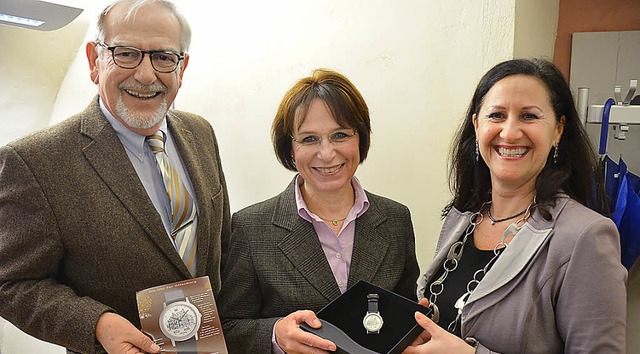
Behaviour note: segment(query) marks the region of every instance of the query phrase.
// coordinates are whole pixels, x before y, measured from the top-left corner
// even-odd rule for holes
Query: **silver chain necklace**
[[[429,286],[429,305],[433,310],[432,320],[437,323],[439,319],[439,310],[436,302],[438,297],[444,290],[444,282],[449,274],[457,269],[460,260],[462,256],[465,244],[470,235],[473,235],[476,228],[484,219],[483,212],[484,208],[491,203],[491,201],[483,203],[478,212],[473,213],[470,217],[469,222],[462,240],[453,243],[449,249],[447,256],[442,266],[444,270],[443,274]],[[474,273],[473,277],[467,284],[465,293],[457,299],[454,306],[457,310],[456,318],[447,326],[447,330],[453,333],[456,329],[462,314],[462,310],[470,296],[477,286],[482,280],[484,276],[493,265],[508,246],[505,240],[508,235],[513,233],[514,237],[522,227],[517,224],[527,220],[530,215],[530,210],[535,202],[535,197],[533,202],[525,210],[525,216],[508,226],[504,232],[500,241],[493,248],[494,255],[485,266],[479,269]]]

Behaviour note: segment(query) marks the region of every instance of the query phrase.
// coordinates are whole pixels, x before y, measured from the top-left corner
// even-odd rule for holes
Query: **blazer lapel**
[[[100,109],[96,97],[90,106],[83,112],[84,116],[81,125],[81,133],[93,140],[83,148],[83,154],[99,176],[129,212],[172,263],[189,273],[169,239],[160,217],[147,194],[134,169],[117,135]]]
[[[508,247],[495,263],[468,299],[467,304],[477,301],[495,291],[516,277],[517,275],[535,255],[540,247],[545,243],[551,230],[537,230],[527,223],[513,239]],[[426,286],[433,276],[441,267],[452,244],[458,241],[461,237],[469,223],[470,212],[461,213],[453,208],[449,213],[456,213],[449,216],[442,227],[441,236],[445,234],[451,235],[442,244],[437,246],[437,255],[423,276],[418,280],[418,290],[425,294]]]
[[[317,291],[330,301],[336,298],[341,294],[316,233],[312,224],[299,216],[295,201],[294,180],[280,196],[277,205],[272,221],[274,225],[278,226],[290,231],[278,245],[283,254]]]
[[[490,296],[498,291],[508,283],[516,278],[527,266],[538,253],[539,249],[548,242],[552,234],[553,222],[548,222],[543,219],[539,212],[535,212],[531,219],[527,222],[513,239],[507,248],[478,285],[467,301],[465,308],[472,303],[476,303],[473,309],[464,320],[466,323],[486,309],[494,305],[501,300],[502,296]],[[424,275],[418,281],[419,292],[424,293],[428,299],[429,292],[425,293],[426,285],[441,266],[447,255],[448,251],[453,243],[459,240],[469,223],[470,212],[462,213],[452,208],[442,228],[436,251],[436,256]],[[554,221],[566,203],[567,199],[561,198],[551,210]],[[487,301],[478,302],[481,298]],[[445,239],[443,235],[450,235]]]
[[[486,296],[500,288],[516,277],[526,266],[548,239],[552,229],[541,230],[537,230],[527,223],[523,227],[517,234],[509,244],[507,248],[488,272],[468,299],[469,304]]]
[[[539,250],[549,241],[553,230],[553,225],[558,215],[568,201],[567,195],[556,199],[556,203],[551,209],[552,221],[549,222],[543,219],[540,213],[536,211],[531,219],[526,223],[509,244],[507,248],[493,266],[476,288],[469,298],[467,305],[484,298],[491,299],[477,304],[467,321],[483,311],[501,300],[502,296],[496,296],[488,297],[513,280],[524,270],[533,258],[537,255]]]
[[[368,210],[356,219],[355,233],[351,265],[349,274],[348,287],[352,286],[359,280],[364,280],[368,282],[372,282],[374,276],[381,265],[389,247],[389,238],[384,227],[379,227],[386,221],[386,217],[369,198],[370,204]]]
[[[449,250],[452,244],[458,241],[468,225],[469,225],[469,218],[472,214],[471,212],[461,213],[455,209],[451,209],[441,229],[436,248],[436,255],[434,259],[430,264],[423,276],[418,279],[418,294],[424,294],[428,298],[429,294],[424,292],[428,283],[441,266],[445,259],[448,253],[443,250]],[[443,235],[449,235],[448,239],[443,239]]]

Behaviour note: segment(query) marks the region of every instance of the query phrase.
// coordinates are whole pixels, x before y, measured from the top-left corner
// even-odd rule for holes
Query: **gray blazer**
[[[295,199],[293,182],[280,195],[249,207],[234,214],[232,224],[233,231],[228,262],[223,273],[223,283],[218,302],[225,338],[231,354],[252,353],[271,353],[272,330],[276,320],[297,310],[306,309],[317,311],[341,294],[312,224],[298,216]],[[415,300],[416,279],[420,275],[415,253],[414,232],[408,208],[396,202],[367,192],[370,205],[368,210],[357,219],[351,267],[348,282],[349,287],[361,279]]]
[[[189,272],[170,241],[160,218],[137,175],[117,135],[101,111],[96,98],[85,111],[50,128],[18,140],[0,148],[0,286],[0,315],[31,335],[66,347],[74,351],[91,353],[96,351],[95,327],[99,316],[106,311],[117,312],[139,327],[135,291],[158,285],[190,278]],[[194,188],[200,213],[197,229],[197,276],[209,275],[215,293],[219,292],[221,260],[225,259],[230,230],[230,216],[227,190],[221,167],[215,135],[210,125],[201,117],[183,112],[170,111],[167,121]]]
[[[551,209],[552,221],[545,221],[538,212],[526,223],[472,294],[463,309],[461,330],[463,337],[472,336],[480,341],[479,353],[624,353],[626,320],[626,269],[621,265],[619,235],[613,222],[562,194]],[[441,265],[451,244],[459,239],[469,222],[470,212],[461,213],[453,208],[445,219],[438,243],[435,259],[419,282],[418,296],[423,297],[424,287]]]

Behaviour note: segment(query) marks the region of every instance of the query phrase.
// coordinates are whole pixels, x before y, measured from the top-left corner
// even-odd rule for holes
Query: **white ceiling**
[[[21,27],[43,31],[50,31],[58,29],[66,25],[75,19],[84,9],[78,5],[79,1],[69,1],[71,0],[53,2],[49,1],[25,0],[2,0],[0,3],[0,13],[12,16],[37,20],[45,22],[36,27],[30,25],[13,23],[0,19],[0,24],[10,26]]]

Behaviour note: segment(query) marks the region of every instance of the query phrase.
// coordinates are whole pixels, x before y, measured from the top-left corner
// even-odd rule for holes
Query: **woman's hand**
[[[470,354],[475,353],[475,349],[469,345],[462,339],[450,333],[442,328],[422,313],[416,311],[415,316],[416,321],[424,330],[402,354],[423,354],[454,353],[461,354],[468,353]],[[428,300],[422,299],[419,303],[424,306],[428,306]]]
[[[306,323],[313,328],[321,328],[321,323],[313,311],[307,310],[301,310],[292,313],[277,322],[275,329],[275,335],[276,341],[280,348],[289,354],[300,353],[326,354],[329,351],[335,351],[336,347],[334,343],[319,337],[303,330],[298,326],[302,323]]]
[[[420,335],[411,343],[410,347],[414,347],[423,344],[427,342],[431,339],[431,335],[428,331],[424,331],[420,333]],[[426,298],[422,298],[419,302],[419,304],[423,306],[428,308],[429,306],[429,302]]]

